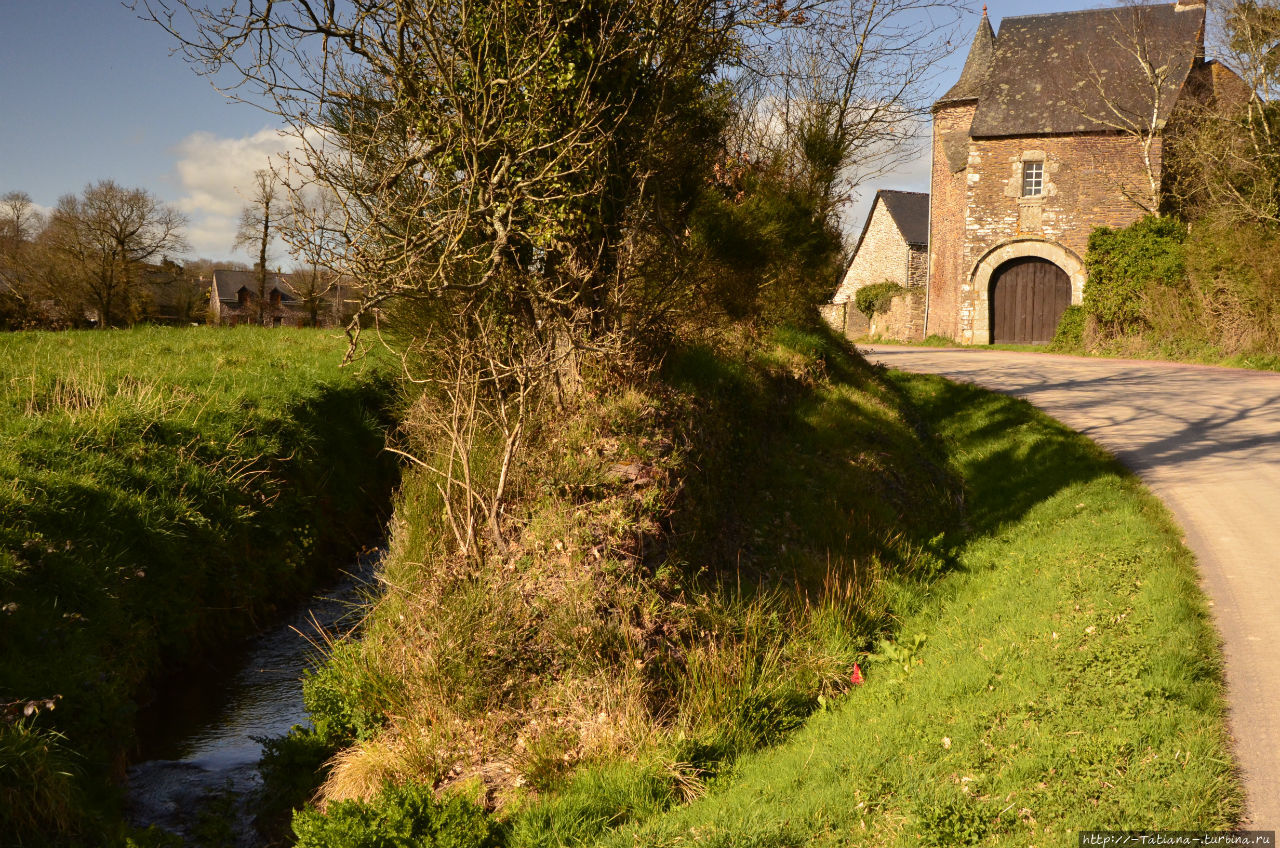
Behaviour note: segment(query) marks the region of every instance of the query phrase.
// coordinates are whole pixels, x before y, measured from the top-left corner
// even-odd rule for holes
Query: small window
[[[1030,161],[1023,163],[1022,197],[1036,197],[1043,195],[1043,161]]]

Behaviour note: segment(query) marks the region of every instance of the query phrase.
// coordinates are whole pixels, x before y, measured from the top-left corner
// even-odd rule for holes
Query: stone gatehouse
[[[1204,0],[1003,18],[998,36],[984,12],[958,81],[934,104],[928,241],[929,269],[923,328],[903,327],[896,337],[911,341],[934,333],[966,343],[1048,342],[1066,305],[1081,303],[1085,279],[1084,257],[1090,233],[1098,226],[1124,227],[1160,205],[1166,128],[1180,106],[1195,98],[1240,96],[1243,83],[1228,70],[1204,58]],[[1135,57],[1139,54],[1151,58],[1147,70]]]

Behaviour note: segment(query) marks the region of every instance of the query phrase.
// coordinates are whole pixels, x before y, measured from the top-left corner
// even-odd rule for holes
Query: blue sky
[[[0,0],[0,192],[23,189],[40,205],[50,208],[62,194],[79,192],[91,181],[109,178],[129,187],[144,187],[189,214],[192,255],[244,259],[231,251],[241,188],[279,146],[271,116],[249,105],[230,102],[174,55],[167,35],[116,0]],[[988,4],[993,25],[1003,16],[1108,6],[1106,0],[997,0]],[[917,160],[864,190],[864,202],[880,187],[928,190],[927,150]],[[965,25],[964,44],[939,77],[940,92],[956,80],[981,8],[980,2]],[[848,217],[860,226],[860,208]]]

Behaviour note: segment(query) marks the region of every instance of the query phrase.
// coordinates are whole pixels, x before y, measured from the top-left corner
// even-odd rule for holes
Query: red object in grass
[[[859,666],[856,662],[853,667],[853,671],[850,677],[851,683],[856,686],[864,684],[864,679]]]

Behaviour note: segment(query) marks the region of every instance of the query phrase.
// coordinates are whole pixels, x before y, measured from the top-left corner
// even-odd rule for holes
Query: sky
[[[0,0],[0,191],[25,190],[40,207],[51,208],[63,194],[77,193],[96,180],[111,179],[124,186],[145,188],[189,216],[190,257],[247,261],[248,257],[232,250],[236,223],[253,175],[281,145],[272,116],[250,105],[230,101],[174,54],[170,37],[117,0]],[[845,217],[858,228],[876,188],[928,191],[928,149],[923,147],[918,155],[894,172],[862,188],[861,201]],[[990,0],[989,14],[995,27],[1002,16],[1085,9],[1110,4],[1105,0]],[[961,46],[938,77],[938,94],[956,81],[980,14],[980,2],[965,23]]]

